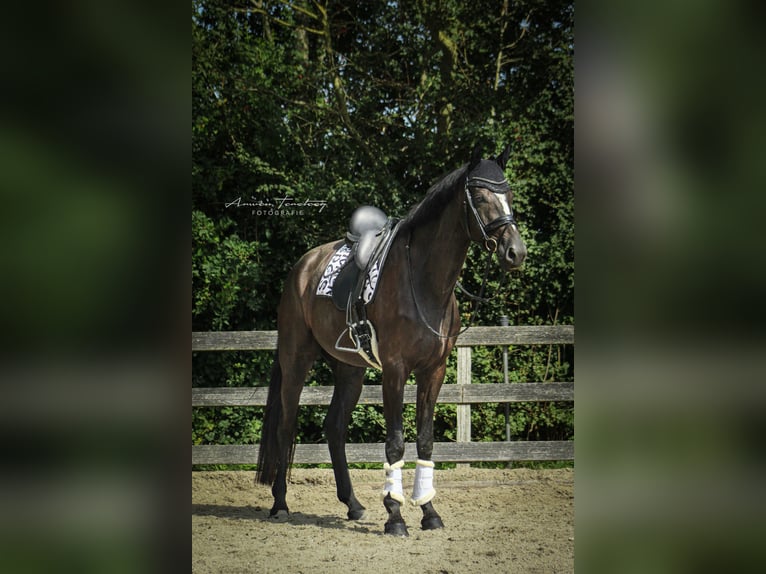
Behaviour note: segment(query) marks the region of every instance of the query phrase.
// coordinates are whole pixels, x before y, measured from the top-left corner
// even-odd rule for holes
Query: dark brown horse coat
[[[461,325],[454,290],[471,241],[481,242],[496,253],[501,268],[508,270],[520,266],[527,252],[511,213],[512,194],[502,173],[509,155],[509,147],[496,160],[480,160],[480,150],[475,150],[470,163],[459,168],[430,189],[423,201],[404,218],[379,277],[376,298],[367,308],[367,315],[377,331],[381,364],[384,411],[386,422],[386,458],[389,464],[401,460],[404,452],[402,409],[404,387],[409,374],[414,372],[417,384],[417,457],[428,462],[432,457],[434,408],[445,375],[446,361]],[[318,283],[332,255],[344,242],[339,241],[318,246],[304,255],[288,274],[278,312],[278,351],[272,376],[259,457],[258,482],[273,484],[274,504],[272,514],[286,509],[286,475],[291,462],[298,402],[308,372],[319,355],[331,365],[336,381],[334,395],[324,424],[331,454],[339,499],[348,505],[348,518],[360,518],[364,509],[354,495],[347,469],[345,450],[346,427],[360,394],[367,363],[356,354],[337,350],[334,345],[346,327],[345,314],[337,310],[330,298],[316,295]],[[383,501],[390,513],[385,532],[406,536],[407,532],[399,511],[399,503],[388,497]],[[441,528],[441,520],[430,502],[423,505],[423,528]]]

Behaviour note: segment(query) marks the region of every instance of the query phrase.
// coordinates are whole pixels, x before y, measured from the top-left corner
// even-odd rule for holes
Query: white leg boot
[[[433,487],[433,479],[434,463],[431,461],[417,460],[414,487],[411,502],[413,506],[421,506],[431,501],[437,493]]]
[[[384,469],[386,473],[386,477],[384,489],[381,493],[381,497],[384,498],[388,495],[390,495],[392,499],[402,504],[403,504],[405,500],[403,495],[402,480],[402,469],[404,465],[404,461],[403,459],[393,464],[385,463],[384,465]]]

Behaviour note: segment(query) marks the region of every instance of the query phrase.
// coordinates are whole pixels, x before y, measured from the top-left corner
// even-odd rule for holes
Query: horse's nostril
[[[512,249],[508,249],[506,252],[506,259],[512,266],[516,267],[520,266],[523,262],[526,256],[526,249],[522,249],[518,250]]]

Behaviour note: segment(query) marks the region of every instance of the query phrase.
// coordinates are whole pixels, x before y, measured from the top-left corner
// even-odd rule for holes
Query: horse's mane
[[[446,206],[453,197],[454,189],[462,177],[464,177],[469,164],[466,164],[448,174],[439,181],[430,187],[425,196],[420,202],[412,207],[407,216],[402,220],[402,228],[414,228],[428,223],[439,217]]]

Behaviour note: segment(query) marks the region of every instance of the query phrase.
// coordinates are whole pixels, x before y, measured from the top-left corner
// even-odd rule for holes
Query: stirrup
[[[382,365],[380,361],[376,332],[373,325],[367,320],[354,323],[349,323],[347,328],[340,334],[335,344],[335,349],[339,351],[357,353],[372,367],[382,371]],[[358,327],[369,328],[369,335],[365,334],[363,336],[368,339],[369,349],[365,349],[362,343],[362,339],[357,332]],[[345,347],[341,346],[340,342],[346,333],[354,345],[354,347]]]

